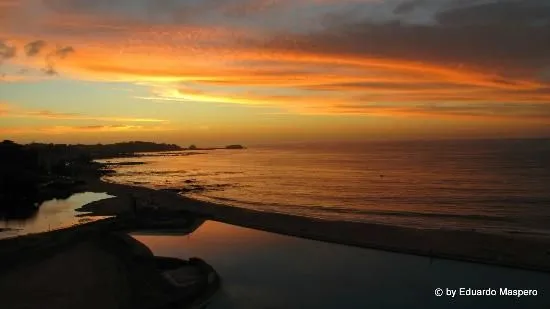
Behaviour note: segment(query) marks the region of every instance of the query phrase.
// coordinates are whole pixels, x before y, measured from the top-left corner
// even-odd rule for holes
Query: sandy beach
[[[138,207],[142,209],[154,208],[157,212],[172,216],[189,212],[204,218],[235,225],[271,232],[311,239],[361,247],[450,259],[483,263],[550,272],[550,239],[539,235],[511,234],[491,234],[474,231],[438,230],[427,230],[375,224],[323,220],[282,214],[263,212],[209,203],[188,198],[169,191],[155,190],[141,187],[103,182],[90,176],[87,180],[87,190],[95,192],[105,192],[117,197],[88,204],[79,209],[92,215],[116,215],[131,211],[132,199],[136,199]]]

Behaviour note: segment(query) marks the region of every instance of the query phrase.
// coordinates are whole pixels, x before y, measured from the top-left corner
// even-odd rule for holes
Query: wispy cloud
[[[59,120],[85,120],[109,122],[147,123],[168,123],[167,120],[151,118],[139,118],[117,117],[96,116],[71,113],[63,113],[45,110],[32,110],[19,108],[10,103],[0,102],[0,118],[33,118]]]
[[[90,126],[60,126],[44,127],[38,128],[38,132],[56,134],[81,133],[109,132],[125,132],[132,131],[130,132],[148,131],[146,132],[155,131],[167,131],[170,129],[161,127],[153,126],[127,125],[94,125]]]
[[[58,135],[69,134],[105,133],[130,132],[163,132],[173,130],[168,121],[160,119],[148,118],[111,117],[86,115],[70,113],[63,113],[44,110],[32,110],[19,108],[12,104],[5,102],[0,102],[0,119],[14,118],[29,119],[51,120],[51,125],[2,126],[0,126],[0,133],[6,135],[14,136],[25,135],[43,135],[54,134]],[[75,121],[78,123],[85,121],[99,124],[81,125],[60,125],[56,124],[58,120]]]
[[[16,47],[12,45],[10,45],[6,42],[2,41],[0,41],[0,63],[4,60],[9,59],[15,57],[16,53]]]
[[[141,132],[164,132],[174,130],[166,127],[152,126],[128,125],[94,125],[92,126],[50,126],[16,127],[0,127],[0,133],[6,135],[14,135],[12,136],[29,134],[40,135],[46,135],[50,134],[59,135],[73,134],[78,133],[82,134],[103,133],[134,132],[132,133]]]
[[[47,44],[45,41],[41,40],[31,42],[27,43],[24,47],[25,52],[28,57],[31,57],[39,55],[40,53]]]
[[[75,53],[75,49],[74,48],[70,46],[65,46],[67,47],[58,47],[47,55],[45,59],[46,61],[46,66],[43,70],[44,73],[48,75],[57,75],[58,73],[55,67],[58,61],[64,59],[70,55],[70,54]]]
[[[449,119],[458,119],[480,121],[492,120],[497,121],[526,121],[550,124],[550,108],[548,104],[550,97],[544,93],[539,97],[524,97],[522,93],[511,91],[504,97],[499,97],[500,93],[483,93],[487,90],[481,87],[478,92],[470,93],[471,89],[467,87],[450,89],[430,90],[426,92],[425,88],[438,88],[437,84],[416,88],[415,84],[406,85],[365,83],[357,85],[336,85],[337,89],[349,87],[357,87],[361,89],[356,92],[346,89],[336,92],[329,91],[326,95],[315,96],[311,94],[305,95],[301,93],[272,95],[255,92],[231,93],[221,91],[213,92],[205,92],[188,87],[173,88],[158,86],[154,86],[151,96],[135,98],[153,101],[183,103],[197,102],[227,104],[237,104],[252,107],[263,107],[280,108],[286,113],[293,113],[309,115],[363,115],[395,117],[423,117]],[[505,99],[515,103],[503,103]]]

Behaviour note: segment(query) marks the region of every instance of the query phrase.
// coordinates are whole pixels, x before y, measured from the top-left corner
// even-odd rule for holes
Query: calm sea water
[[[513,232],[550,234],[550,140],[501,140],[343,143],[339,144],[292,144],[273,146],[251,147],[245,150],[225,150],[205,151],[195,155],[182,155],[178,153],[156,154],[152,156],[111,160],[111,162],[144,161],[146,165],[127,165],[115,167],[117,174],[106,177],[108,181],[133,184],[156,188],[191,188],[199,185],[207,190],[186,194],[194,198],[264,211],[285,213],[336,220],[371,222],[420,228],[474,229],[495,232]]]

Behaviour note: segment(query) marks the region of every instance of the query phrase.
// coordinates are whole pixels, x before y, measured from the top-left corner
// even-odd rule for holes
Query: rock
[[[229,145],[224,148],[226,149],[245,149],[245,147],[244,146],[237,144],[233,144],[235,145]]]

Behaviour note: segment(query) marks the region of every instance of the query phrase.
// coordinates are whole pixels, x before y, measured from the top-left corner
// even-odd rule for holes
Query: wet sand
[[[181,212],[190,212],[205,218],[226,223],[270,232],[347,245],[427,256],[499,265],[550,272],[550,239],[539,235],[507,234],[487,234],[474,231],[434,230],[425,230],[383,225],[351,222],[331,221],[281,214],[263,212],[204,202],[184,197],[172,192],[118,184],[106,183],[96,179],[88,179],[88,191],[105,192],[118,197],[92,203],[84,206],[81,210],[97,215],[115,215],[132,211],[132,198],[137,201],[138,209],[155,208],[159,212],[174,216]]]

